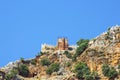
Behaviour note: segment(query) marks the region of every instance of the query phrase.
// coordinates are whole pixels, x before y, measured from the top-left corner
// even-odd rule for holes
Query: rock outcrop
[[[103,76],[102,71],[101,69],[103,68],[101,68],[103,64],[108,64],[113,67],[117,68],[117,67],[120,63],[120,26],[112,26],[114,27],[107,29],[109,30],[105,32],[99,36],[93,39],[89,42],[89,46],[82,54],[78,59],[79,61],[83,61],[87,63],[91,70],[92,72],[93,70],[98,72],[100,76],[104,77]]]

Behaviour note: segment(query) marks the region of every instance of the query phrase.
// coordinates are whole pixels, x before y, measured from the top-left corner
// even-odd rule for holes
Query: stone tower
[[[68,39],[64,38],[58,38],[57,46],[58,50],[68,50]]]

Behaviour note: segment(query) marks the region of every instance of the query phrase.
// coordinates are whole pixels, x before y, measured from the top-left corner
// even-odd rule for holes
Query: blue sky
[[[120,25],[120,0],[0,0],[0,66],[5,66],[8,62],[17,60],[21,57],[27,58],[31,58],[35,56],[40,50],[41,45],[42,43],[46,43],[55,45],[58,37],[67,37],[69,40],[69,44],[75,44],[80,38],[84,38],[91,39],[95,37],[105,31],[109,27],[117,24]]]

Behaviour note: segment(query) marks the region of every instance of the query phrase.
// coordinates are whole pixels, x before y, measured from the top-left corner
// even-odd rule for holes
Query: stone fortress
[[[59,51],[57,50],[62,51],[66,51],[64,50],[72,51],[76,51],[74,50],[78,47],[75,45],[69,45],[68,43],[68,39],[66,38],[58,38],[56,46],[46,44],[42,44],[41,47],[41,52],[46,52],[51,53],[55,51]]]
[[[68,50],[68,39],[64,38],[58,38],[57,47],[58,50]]]

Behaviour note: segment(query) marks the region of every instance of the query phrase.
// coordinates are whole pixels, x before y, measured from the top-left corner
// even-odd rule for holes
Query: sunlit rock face
[[[103,76],[102,73],[101,66],[104,64],[109,64],[109,65],[114,67],[117,71],[118,64],[120,64],[120,26],[113,26],[110,28],[105,32],[93,39],[89,42],[89,46],[88,47],[78,59],[81,61],[85,61],[89,66],[91,70],[97,71],[99,74],[99,75]]]

